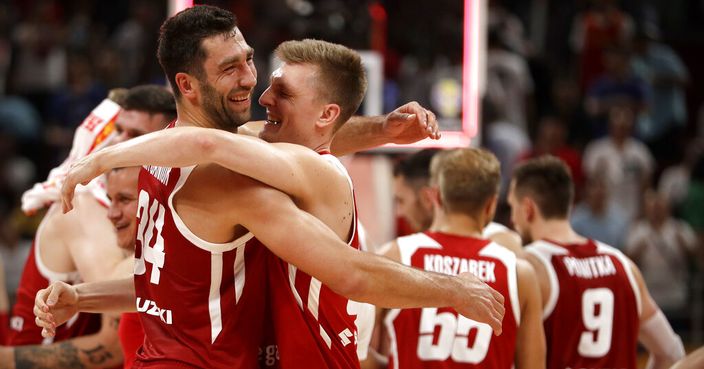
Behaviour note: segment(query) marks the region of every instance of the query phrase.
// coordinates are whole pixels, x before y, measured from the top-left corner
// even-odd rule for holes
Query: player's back
[[[535,241],[526,250],[537,258],[547,272],[550,286],[550,291],[544,311],[544,323],[547,345],[547,369],[580,368],[618,368],[631,369],[636,367],[636,345],[639,331],[640,299],[637,285],[626,257],[616,249],[595,241],[590,240],[583,244],[562,245],[547,241]]]
[[[262,348],[261,365],[267,368],[281,368],[285,369],[298,368],[314,369],[333,368],[359,368],[359,360],[357,356],[357,341],[358,335],[356,321],[361,305],[336,293],[316,279],[277,257],[269,252],[267,260],[270,301],[268,313],[271,325],[268,329],[269,336]],[[345,214],[351,214],[348,245],[357,249],[361,248],[357,231],[357,218],[351,179],[338,159],[327,153],[321,156],[335,167],[346,179],[345,191],[352,195],[352,202],[346,205]],[[336,198],[337,204],[322,204],[330,209],[344,202],[342,198]],[[333,268],[344,268],[344,266],[329,266]],[[312,215],[321,218],[313,210]]]
[[[229,243],[213,243],[205,241],[194,234],[175,211],[174,197],[185,185],[195,168],[169,168],[148,166],[142,169],[139,180],[138,226],[135,256],[135,283],[137,308],[146,335],[143,347],[138,351],[135,367],[156,367],[249,368],[256,367],[265,304],[263,247],[248,233]]]
[[[397,239],[401,260],[404,264],[430,271],[453,275],[465,272],[470,272],[499,292],[504,296],[506,311],[503,322],[503,332],[499,337],[494,336],[490,326],[460,316],[451,308],[393,309],[384,320],[391,339],[389,368],[477,368],[510,369],[513,365],[518,325],[520,324],[520,308],[515,255],[506,249],[488,240],[453,235],[442,233],[424,232]]]
[[[50,226],[54,217],[61,216],[59,205],[53,205],[41,222],[24,267],[16,295],[16,299],[10,319],[10,327],[7,338],[0,338],[7,345],[14,346],[56,342],[97,332],[101,325],[101,314],[78,313],[68,320],[66,324],[57,327],[56,334],[53,338],[42,338],[41,333],[41,328],[34,323],[34,315],[33,311],[35,296],[38,291],[47,287],[53,282],[60,281],[70,284],[81,283],[82,279],[77,270],[66,272],[57,272],[52,270],[43,262],[40,244],[44,242],[51,242],[43,239],[46,235],[44,231],[48,224]],[[55,246],[51,243],[45,246]]]

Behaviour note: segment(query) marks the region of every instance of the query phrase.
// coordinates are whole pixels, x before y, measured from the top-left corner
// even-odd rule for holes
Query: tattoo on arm
[[[20,346],[15,348],[15,365],[16,369],[57,369],[64,368],[85,369],[86,365],[82,362],[81,358],[83,355],[91,365],[100,365],[113,358],[113,354],[100,344],[93,348],[87,349],[80,349],[75,346],[69,341],[50,346]]]

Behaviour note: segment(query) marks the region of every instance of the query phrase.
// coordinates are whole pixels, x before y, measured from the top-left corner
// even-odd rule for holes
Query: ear
[[[526,196],[521,200],[522,204],[522,208],[524,209],[525,213],[526,219],[528,222],[532,222],[536,219],[537,215],[537,207],[534,201],[527,196]]]
[[[431,186],[423,186],[418,192],[419,200],[424,208],[431,210],[433,207],[436,203],[439,207],[442,203],[441,197],[440,193],[439,188]]]
[[[335,122],[340,115],[341,109],[338,104],[325,104],[316,124],[317,128],[323,128],[334,125]]]
[[[199,81],[195,77],[183,72],[180,72],[175,75],[176,87],[182,95],[187,99],[192,101],[198,98],[199,94]]]
[[[483,212],[485,217],[485,224],[489,224],[493,219],[495,215],[496,210],[498,201],[498,194],[494,195],[489,199],[485,205]]]

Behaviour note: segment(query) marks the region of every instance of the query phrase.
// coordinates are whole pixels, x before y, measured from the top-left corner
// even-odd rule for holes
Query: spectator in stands
[[[665,197],[654,191],[649,191],[644,198],[645,218],[635,223],[627,239],[625,250],[626,254],[639,266],[653,298],[669,318],[676,320],[685,319],[689,316],[688,302],[689,296],[690,260],[696,260],[693,256],[697,255],[697,241],[695,233],[687,223],[676,219],[671,216],[670,208]]]
[[[635,117],[633,111],[627,103],[611,107],[608,114],[609,126],[609,136],[592,142],[586,147],[583,160],[583,169],[588,178],[603,173],[609,196],[609,203],[623,210],[629,220],[635,219],[639,214],[643,194],[650,182],[654,168],[654,160],[647,147],[640,141],[632,137],[633,126]]]
[[[608,188],[602,175],[595,175],[587,180],[585,190],[585,195],[584,200],[577,205],[572,213],[571,219],[571,223],[576,232],[586,237],[600,241],[620,249],[623,249],[626,233],[628,229],[628,219],[621,209],[608,201]]]

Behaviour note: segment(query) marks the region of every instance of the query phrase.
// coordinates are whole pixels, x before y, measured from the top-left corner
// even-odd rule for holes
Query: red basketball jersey
[[[123,367],[126,369],[132,368],[135,360],[137,351],[142,345],[144,341],[144,331],[142,327],[138,313],[123,313],[121,316],[118,329],[118,333],[123,354]]]
[[[472,273],[504,296],[506,312],[502,324],[503,332],[499,337],[494,336],[492,328],[487,324],[477,322],[457,314],[453,308],[392,309],[386,317],[385,322],[391,342],[389,362],[389,368],[472,368],[511,369],[513,365],[517,331],[520,321],[520,307],[517,284],[516,257],[512,252],[488,240],[431,232],[423,232],[397,239],[402,263],[428,271],[452,275],[468,272]]]
[[[627,258],[620,251],[599,242],[591,240],[584,244],[561,245],[553,242],[541,240],[533,243],[525,249],[538,258],[547,271],[551,289],[543,315],[547,346],[547,369],[582,368],[607,368],[636,369],[636,352],[641,304],[639,291]]]
[[[184,367],[217,368],[252,368],[257,366],[257,354],[263,330],[263,314],[266,296],[264,292],[265,276],[264,248],[249,233],[232,242],[221,244],[210,243],[199,238],[189,230],[174,209],[173,198],[186,182],[194,167],[172,168],[149,166],[142,169],[139,178],[138,228],[135,249],[135,275],[136,305],[145,334],[144,344],[137,353],[135,367],[163,368]]]
[[[358,331],[355,322],[358,310],[363,309],[360,304],[337,294],[319,281],[277,257],[273,253],[269,253],[267,259],[270,302],[268,338],[262,349],[260,359],[262,367],[292,369],[359,368],[359,360],[357,356],[357,347]],[[357,231],[357,217],[355,208],[352,235],[347,245],[356,249],[360,249]],[[344,167],[333,155],[322,155],[348,177],[352,192],[352,183]],[[329,266],[335,268],[342,268],[345,266]]]
[[[41,328],[36,325],[33,310],[36,293],[40,290],[46,288],[55,281],[60,281],[70,284],[74,284],[82,282],[78,272],[63,273],[53,272],[42,262],[39,245],[40,240],[37,235],[32,246],[22,273],[10,319],[10,326],[4,339],[0,337],[0,341],[10,346],[30,345],[62,341],[70,338],[96,333],[101,327],[101,314],[77,313],[64,324],[57,327],[55,338],[42,338],[41,333]]]

